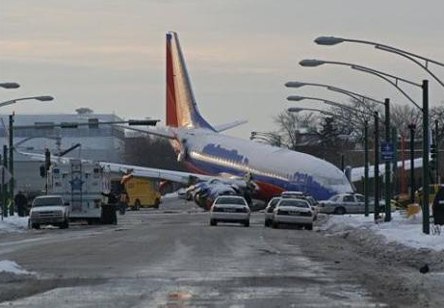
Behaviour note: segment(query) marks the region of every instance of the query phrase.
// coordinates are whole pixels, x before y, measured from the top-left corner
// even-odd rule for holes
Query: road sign
[[[7,168],[3,166],[0,166],[0,181],[2,185],[6,184],[7,183],[12,179],[12,175],[11,174]]]
[[[394,160],[394,144],[389,142],[382,142],[381,144],[381,148],[380,152],[381,154],[382,160],[386,161],[390,161]]]

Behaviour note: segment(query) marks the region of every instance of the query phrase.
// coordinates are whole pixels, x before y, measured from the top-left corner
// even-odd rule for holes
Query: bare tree
[[[312,113],[308,113],[302,114],[291,112],[283,111],[274,118],[274,122],[278,125],[278,133],[281,137],[282,144],[291,149],[296,149],[298,142],[298,136],[300,128],[305,128],[309,132],[316,132],[319,118]]]

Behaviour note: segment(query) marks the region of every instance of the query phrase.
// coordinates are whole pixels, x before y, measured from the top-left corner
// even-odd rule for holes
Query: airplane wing
[[[161,127],[157,127],[153,128],[149,127],[143,129],[122,125],[114,125],[125,129],[126,129],[138,132],[165,138],[174,139],[176,138],[176,134],[174,132],[171,128]]]
[[[185,184],[189,184],[192,180],[207,181],[214,179],[214,176],[209,176],[198,174],[172,170],[152,168],[125,164],[105,162],[98,162],[103,167],[112,172],[121,173],[123,174],[130,173],[134,176],[139,177],[153,178],[162,180],[166,180]]]
[[[247,120],[239,120],[232,122],[215,126],[212,128],[214,128],[216,132],[221,132],[232,128],[237,126],[242,125],[248,122]]]
[[[211,176],[187,172],[145,167],[118,163],[106,162],[99,162],[100,166],[110,172],[119,173],[123,175],[131,174],[131,176],[171,181],[184,184],[188,186],[187,192],[196,203],[201,207],[205,209],[209,209],[212,203],[217,196],[223,194],[235,194],[254,193],[259,187],[248,178],[233,177],[231,174],[222,174],[219,176]],[[18,153],[25,155],[34,160],[45,161],[45,154],[17,151]],[[73,158],[51,155],[51,162],[58,163],[68,163]],[[87,160],[81,159],[86,162],[91,162],[91,160]]]

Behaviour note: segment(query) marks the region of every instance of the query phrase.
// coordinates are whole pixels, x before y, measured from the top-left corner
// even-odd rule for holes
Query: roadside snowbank
[[[0,273],[3,272],[10,273],[18,275],[27,275],[34,274],[21,268],[16,262],[8,260],[1,260],[0,263]]]
[[[440,234],[441,228],[430,224],[431,231],[429,235],[422,233],[422,217],[420,214],[413,217],[407,218],[405,213],[397,211],[392,213],[392,221],[386,222],[375,223],[373,215],[366,217],[363,215],[358,215],[330,216],[325,224],[322,225],[320,229],[329,233],[339,233],[356,229],[366,230],[382,236],[386,243],[398,243],[410,247],[418,249],[431,249],[437,251],[444,251],[444,230]]]
[[[0,221],[0,232],[8,232],[6,233],[13,232],[21,232],[25,231],[28,227],[28,217],[8,216],[9,217],[4,217],[2,221]]]

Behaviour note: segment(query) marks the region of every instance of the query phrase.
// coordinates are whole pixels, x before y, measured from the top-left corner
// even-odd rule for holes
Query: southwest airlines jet
[[[192,89],[190,79],[182,52],[177,33],[169,32],[166,36],[166,120],[167,130],[162,133],[158,130],[155,134],[170,138],[172,144],[178,155],[178,159],[182,161],[193,176],[203,180],[208,180],[208,176],[202,179],[202,175],[211,176],[231,175],[238,179],[248,175],[257,186],[254,198],[267,200],[285,190],[303,191],[310,194],[318,200],[326,199],[335,194],[353,191],[352,185],[342,171],[329,162],[307,154],[225,135],[220,132],[240,124],[240,122],[235,122],[218,127],[212,125],[205,120],[200,113]],[[137,175],[137,169],[143,174],[143,169],[155,171],[157,169],[132,167]],[[167,170],[158,170],[166,179]]]
[[[285,190],[300,191],[307,193],[319,200],[324,200],[335,194],[353,191],[352,185],[342,171],[329,162],[307,154],[225,135],[220,132],[243,123],[243,121],[238,121],[219,126],[213,126],[204,119],[200,113],[192,90],[191,83],[177,34],[169,31],[166,36],[166,127],[160,127],[150,128],[142,131],[155,135],[169,138],[178,156],[178,160],[183,162],[191,173],[129,165],[102,162],[103,167],[116,172],[130,170],[134,176],[147,177],[185,183],[200,182],[193,186],[199,192],[206,191],[206,196],[212,199],[218,194],[238,191],[252,183],[254,187],[252,199],[268,200]]]

